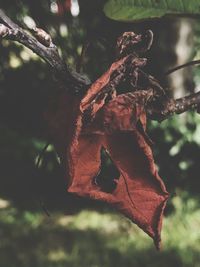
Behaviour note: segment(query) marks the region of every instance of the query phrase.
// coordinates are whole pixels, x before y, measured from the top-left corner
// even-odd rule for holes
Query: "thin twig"
[[[177,71],[186,67],[192,66],[194,65],[198,65],[200,64],[200,60],[193,60],[195,61],[191,61],[187,63],[180,65],[168,70],[169,71],[165,72],[165,75],[169,75],[176,71]]]
[[[82,45],[81,54],[78,59],[77,62],[76,68],[76,72],[80,73],[82,69],[83,66],[86,53],[87,50],[90,44],[89,41],[87,41]]]

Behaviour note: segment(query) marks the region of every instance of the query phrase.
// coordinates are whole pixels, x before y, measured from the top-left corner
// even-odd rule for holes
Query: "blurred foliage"
[[[106,4],[104,8],[104,12],[109,18],[114,19],[120,21],[132,21],[148,19],[152,19],[159,18],[164,16],[181,15],[179,14],[190,15],[200,15],[200,1],[196,0],[189,1],[185,0],[167,0],[152,1],[142,0],[138,1],[132,0],[109,0]]]
[[[99,266],[109,267],[114,266],[119,267],[123,266],[130,267],[152,266],[157,267],[161,266],[165,267],[169,266],[184,267],[200,267],[200,212],[197,208],[198,204],[195,199],[191,198],[183,202],[180,197],[174,197],[173,203],[177,211],[166,219],[164,223],[163,240],[163,248],[161,252],[156,251],[150,238],[129,221],[123,217],[109,212],[98,213],[94,211],[85,210],[80,212],[75,215],[66,215],[56,212],[50,218],[40,212],[20,211],[13,207],[8,202],[0,200],[0,235],[1,239],[0,248],[0,262],[1,266],[24,267],[40,267],[45,266],[60,267],[64,266],[77,267],[101,267]]]
[[[188,112],[180,116],[175,116],[161,123],[153,122],[149,124],[149,133],[155,144],[153,148],[160,173],[172,195],[166,210],[167,219],[164,234],[165,249],[160,255],[153,249],[152,242],[126,220],[119,217],[106,205],[85,199],[81,199],[66,193],[66,183],[56,155],[51,146],[44,154],[42,163],[36,168],[35,163],[42,149],[48,141],[46,135],[43,116],[49,97],[53,97],[53,92],[57,85],[47,65],[29,50],[16,43],[3,40],[0,44],[0,186],[0,197],[9,201],[10,206],[0,209],[0,266],[81,266],[167,266],[190,266],[199,267],[200,214],[198,210],[200,189],[199,184],[200,167],[199,163],[200,147],[200,116],[194,112]],[[74,67],[80,60],[82,45],[89,43],[83,62],[82,71],[94,80],[104,72],[114,58],[114,49],[117,37],[124,31],[131,31],[142,32],[148,29],[153,29],[155,35],[153,48],[146,55],[149,61],[146,71],[158,78],[164,86],[169,83],[163,74],[169,66],[175,63],[174,44],[178,38],[174,20],[165,20],[137,23],[123,23],[110,20],[103,15],[103,7],[106,1],[98,0],[79,0],[80,14],[74,18],[68,9],[61,13],[55,13],[52,8],[59,2],[63,4],[66,1],[34,0],[0,0],[0,5],[12,19],[19,22],[26,28],[31,27],[34,23],[50,32],[54,40],[67,63]],[[105,178],[116,174],[109,160],[102,154],[104,164],[102,174]],[[196,21],[194,54],[197,58],[199,54],[199,41],[198,34],[200,27]],[[195,68],[193,76],[197,89],[200,79],[199,68]],[[41,208],[44,204],[53,216],[47,219],[42,213]],[[98,210],[101,214],[91,211],[93,209]],[[90,210],[77,213],[85,209]],[[63,213],[68,214],[63,217]]]
[[[173,193],[177,188],[180,189],[185,190],[191,193],[191,195],[199,194],[199,182],[198,180],[200,168],[199,164],[198,157],[200,153],[200,116],[194,112],[188,112],[187,114],[177,115],[165,121],[160,124],[156,122],[152,122],[150,126],[150,130],[152,138],[155,143],[154,149],[154,153],[156,161],[159,167],[159,171],[160,175],[164,178],[169,190]]]

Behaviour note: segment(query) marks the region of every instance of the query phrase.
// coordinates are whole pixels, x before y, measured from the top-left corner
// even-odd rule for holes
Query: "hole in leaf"
[[[94,183],[98,186],[99,186],[102,191],[108,193],[112,193],[115,189],[117,185],[117,181],[119,178],[120,177],[120,173],[112,161],[105,149],[102,149],[101,152],[101,166],[98,175],[94,177]]]

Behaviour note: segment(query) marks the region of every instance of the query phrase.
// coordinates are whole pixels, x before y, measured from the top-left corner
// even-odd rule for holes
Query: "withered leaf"
[[[108,92],[103,90],[109,82],[113,73],[119,69],[123,64],[129,57],[130,56],[127,56],[113,63],[109,69],[98,79],[94,82],[88,90],[86,94],[81,101],[80,105],[80,109],[82,113],[90,107],[91,113],[95,113],[104,105],[106,96],[107,97]]]
[[[97,103],[95,100],[101,90],[109,80],[111,75],[121,61],[114,65],[96,82],[89,89],[85,97],[80,101],[66,94],[60,97],[57,103],[57,108],[47,114],[48,119],[54,141],[55,146],[65,168],[68,182],[68,191],[78,195],[107,202],[134,222],[150,236],[154,239],[156,247],[160,248],[160,233],[161,229],[163,212],[168,198],[168,194],[162,181],[158,174],[156,167],[154,163],[152,151],[149,145],[145,131],[146,122],[145,105],[148,100],[152,95],[152,90],[138,91],[117,96],[105,104],[104,100]],[[94,183],[94,177],[98,175],[101,164],[101,149],[104,148],[107,152],[120,173],[116,188],[111,192],[104,192],[101,187]],[[85,122],[84,118],[85,112],[89,106],[96,104],[95,108],[89,109],[92,114],[90,121]]]

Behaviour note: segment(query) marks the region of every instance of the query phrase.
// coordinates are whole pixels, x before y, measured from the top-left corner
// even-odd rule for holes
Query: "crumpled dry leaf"
[[[93,84],[81,102],[74,97],[64,94],[57,102],[57,109],[47,113],[47,117],[56,149],[65,168],[68,182],[68,191],[78,195],[104,201],[110,204],[123,214],[129,218],[153,238],[157,248],[160,248],[160,233],[161,229],[163,212],[168,198],[168,194],[162,181],[158,174],[154,163],[152,151],[149,145],[147,136],[145,132],[146,123],[145,104],[152,95],[153,91],[138,91],[117,96],[105,104],[105,99],[101,101],[95,101],[96,97],[109,80],[111,75],[116,68],[113,64],[110,69],[99,79]],[[94,182],[94,178],[98,175],[101,164],[101,148],[105,149],[120,173],[116,188],[111,192],[105,192]],[[84,121],[85,112],[91,104],[92,108],[90,109],[91,121]]]

